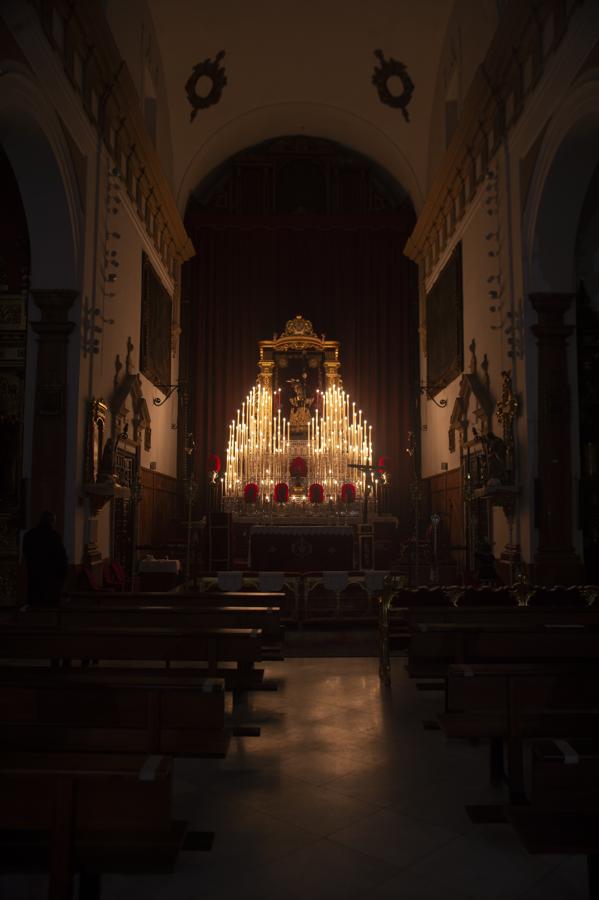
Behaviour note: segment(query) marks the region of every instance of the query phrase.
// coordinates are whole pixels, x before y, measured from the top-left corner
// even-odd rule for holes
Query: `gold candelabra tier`
[[[290,424],[278,409],[277,415],[273,417],[273,397],[271,389],[259,384],[251,390],[229,426],[229,434],[224,481],[224,496],[238,497],[243,495],[246,483],[257,483],[261,497],[269,496],[275,483],[284,479],[287,468],[290,439]]]
[[[229,426],[229,435],[224,478],[225,497],[242,498],[247,484],[257,484],[258,499],[269,503],[275,484],[290,482],[290,462],[296,457],[301,457],[307,465],[306,485],[313,483],[322,484],[326,499],[337,500],[344,483],[354,483],[356,490],[356,499],[362,498],[366,490],[366,472],[356,472],[355,465],[371,466],[373,458],[372,427],[339,384],[333,384],[313,398],[313,414],[308,414],[308,404],[301,408],[307,413],[305,424],[298,428],[297,416],[294,425],[278,410],[273,414],[273,391],[261,382],[251,390]]]
[[[323,485],[327,497],[335,498],[344,482],[355,483],[357,496],[362,497],[366,487],[366,473],[360,472],[357,476],[350,470],[350,466],[361,465],[372,465],[373,450],[372,445],[372,427],[362,415],[362,410],[357,411],[355,402],[350,403],[350,396],[338,385],[333,385],[320,395],[322,399],[322,411],[320,415],[317,407],[308,424],[307,452],[310,470],[309,476],[312,481]]]

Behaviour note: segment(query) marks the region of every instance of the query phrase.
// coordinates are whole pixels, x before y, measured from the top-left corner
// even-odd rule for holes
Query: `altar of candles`
[[[322,484],[327,498],[336,499],[343,483],[350,482],[355,484],[358,497],[362,494],[365,483],[365,474],[349,466],[354,465],[372,465],[373,452],[372,441],[372,427],[362,415],[362,410],[356,410],[356,402],[350,402],[350,396],[340,387],[335,385],[318,395],[315,413],[308,424],[307,453],[310,481]]]
[[[250,391],[229,426],[224,483],[225,497],[242,498],[247,483],[255,483],[258,487],[260,502],[267,503],[271,501],[275,483],[294,483],[288,467],[293,457],[301,456],[307,464],[306,486],[315,483],[323,485],[326,500],[337,501],[344,483],[354,483],[357,499],[363,496],[366,479],[364,473],[350,465],[373,465],[372,427],[340,385],[333,385],[323,392],[316,393],[307,427],[298,432],[291,430],[290,422],[281,414],[280,401],[274,409],[272,390],[259,384]]]

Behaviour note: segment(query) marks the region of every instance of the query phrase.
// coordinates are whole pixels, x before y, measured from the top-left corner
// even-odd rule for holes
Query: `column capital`
[[[67,320],[63,321],[50,321],[41,319],[41,321],[34,321],[29,323],[34,333],[41,339],[48,341],[60,341],[66,339],[71,333],[75,327],[75,323]]]
[[[32,298],[42,313],[42,322],[65,322],[69,311],[79,294],[79,291],[71,289],[38,289],[31,291]]]

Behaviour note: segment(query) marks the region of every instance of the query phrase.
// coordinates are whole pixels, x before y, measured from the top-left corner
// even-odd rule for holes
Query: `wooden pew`
[[[599,732],[599,664],[514,664],[486,664],[453,665],[448,670],[446,684],[445,711],[438,719],[444,733],[450,738],[487,738],[491,740],[491,780],[498,781],[502,775],[503,763],[501,749],[505,740],[508,752],[509,782],[514,795],[524,795],[523,743],[525,739],[564,734],[579,737],[590,737]]]
[[[451,621],[451,615],[456,609],[458,602],[463,602],[465,607],[475,606],[481,609],[490,606],[514,607],[518,601],[516,593],[504,588],[486,588],[473,590],[455,585],[451,586],[427,588],[423,587],[415,588],[386,586],[380,599],[379,618],[379,674],[383,682],[390,684],[390,644],[406,649],[413,629],[412,617],[422,613],[426,621],[431,621],[430,616],[437,622]]]
[[[407,669],[412,677],[444,677],[449,665],[462,663],[521,662],[548,662],[554,660],[592,660],[599,657],[599,629],[577,623],[565,622],[558,624],[529,624],[524,620],[510,625],[467,623],[428,623],[416,626],[410,641]]]
[[[99,900],[101,872],[151,872],[172,870],[186,834],[186,823],[171,821],[172,768],[170,759],[161,756],[57,753],[0,752],[0,861],[3,868],[9,866],[15,871],[46,869],[50,872],[49,900],[71,900],[73,873],[81,871],[80,898]]]
[[[263,673],[254,669],[254,663],[261,659],[261,631],[257,629],[198,628],[194,629],[121,628],[83,629],[23,628],[17,624],[0,628],[0,660],[55,660],[148,661],[166,664],[184,662],[203,667],[195,670],[195,674],[224,677],[228,689],[244,690],[259,686]],[[222,668],[219,663],[236,662],[236,669]]]
[[[532,741],[532,756],[530,802],[536,809],[567,810],[595,810],[599,812],[599,740],[570,738]]]
[[[23,627],[41,626],[60,629],[117,627],[122,628],[248,628],[261,629],[263,638],[263,658],[281,658],[281,643],[283,634],[280,618],[280,608],[259,606],[211,606],[177,603],[174,599],[165,605],[139,603],[109,602],[94,604],[69,601],[54,609],[39,609],[25,606],[14,616]]]
[[[409,608],[402,611],[404,620],[412,631],[423,625],[445,624],[477,626],[482,630],[489,625],[496,627],[504,625],[509,627],[525,625],[525,627],[547,625],[599,625],[599,607],[588,606],[577,608],[568,608],[531,606],[513,607],[504,606],[494,607],[445,607]]]
[[[129,669],[59,670],[39,666],[27,673],[22,660],[77,659],[139,660],[204,662],[210,672],[217,671],[220,662],[235,661],[238,669],[230,672],[234,685],[245,684],[255,661],[260,658],[260,629],[102,629],[94,631],[87,629],[24,628],[5,626],[0,632],[0,657],[21,663],[4,672],[0,684],[0,716],[4,745],[18,748],[20,757],[24,747],[99,749],[98,747],[131,751],[147,748],[187,755],[224,756],[231,735],[223,728],[224,704],[222,690],[203,690],[209,682],[199,676],[203,669]],[[111,866],[102,847],[102,867]],[[53,896],[63,898],[61,887]],[[62,779],[51,772],[55,784]],[[17,788],[23,793],[22,779]],[[116,850],[124,844],[117,840]]]
[[[197,591],[185,591],[179,590],[171,592],[122,592],[117,594],[97,591],[77,592],[71,592],[68,596],[69,601],[78,605],[90,603],[97,605],[105,603],[114,604],[121,602],[125,605],[137,604],[146,605],[166,605],[173,602],[178,605],[213,606],[273,606],[280,607],[285,598],[284,592],[267,592],[251,591],[229,592],[213,591],[201,593]]]
[[[597,740],[558,740],[533,741],[530,805],[513,805],[506,807],[505,814],[529,852],[547,854],[574,854],[587,856],[589,897],[599,899],[599,745]]]
[[[164,674],[162,670],[155,670],[154,674],[105,670],[57,669],[21,666],[0,668],[0,727],[3,749],[91,751],[96,750],[113,753],[148,753],[223,759],[229,746],[231,732],[225,725],[224,684],[222,680]]]

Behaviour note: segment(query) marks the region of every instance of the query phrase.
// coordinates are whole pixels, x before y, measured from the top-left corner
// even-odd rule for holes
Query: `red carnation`
[[[378,466],[379,468],[384,470],[388,468],[390,462],[390,458],[386,456],[380,456],[378,460]]]
[[[218,455],[213,453],[209,455],[208,460],[208,470],[210,473],[214,472],[219,473],[221,469],[221,460]]]
[[[287,483],[281,482],[274,485],[274,501],[278,503],[284,503],[288,502],[289,496],[289,489]]]
[[[341,488],[341,498],[342,502],[347,503],[351,503],[355,501],[356,497],[356,486],[352,483],[344,483]]]
[[[323,503],[324,499],[324,489],[322,485],[318,483],[312,483],[309,488],[309,499],[310,503],[317,504]]]
[[[255,503],[258,498],[259,490],[258,483],[250,482],[245,485],[244,490],[244,499],[246,503]]]
[[[294,477],[298,476],[302,477],[306,476],[308,471],[308,467],[306,462],[304,458],[298,456],[291,461],[289,468],[290,474]]]

